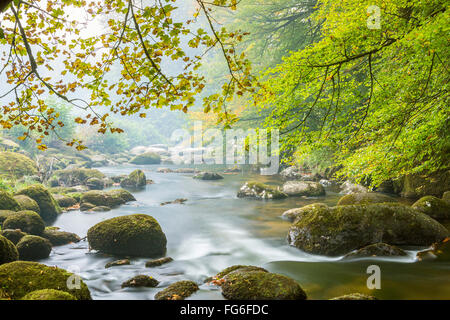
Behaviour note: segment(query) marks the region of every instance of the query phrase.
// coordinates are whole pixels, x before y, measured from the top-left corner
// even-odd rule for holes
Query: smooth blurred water
[[[329,190],[326,197],[313,199],[299,198],[289,198],[284,200],[264,201],[249,199],[237,199],[236,192],[245,181],[258,180],[272,184],[281,184],[276,178],[249,174],[224,175],[225,179],[217,181],[204,181],[192,179],[192,174],[156,173],[158,166],[121,166],[100,168],[102,172],[110,176],[129,173],[137,168],[143,169],[147,177],[156,183],[147,186],[144,190],[133,193],[138,200],[108,212],[84,213],[77,211],[63,213],[54,224],[63,230],[77,233],[81,237],[85,236],[89,228],[99,222],[113,217],[138,213],[148,214],[157,219],[168,239],[167,254],[175,260],[171,263],[155,268],[145,268],[145,262],[149,259],[131,258],[132,265],[104,269],[105,263],[125,257],[113,257],[89,251],[87,241],[54,248],[50,257],[41,262],[77,272],[88,286],[94,299],[152,299],[156,293],[173,282],[189,279],[202,283],[204,279],[231,265],[246,264],[261,266],[271,271],[287,275],[297,280],[311,299],[325,299],[354,292],[365,292],[383,299],[450,299],[450,264],[433,262],[415,262],[415,251],[409,251],[409,257],[396,259],[361,260],[353,262],[344,262],[337,258],[310,255],[288,245],[285,239],[290,223],[281,219],[280,215],[286,210],[316,202],[324,202],[330,205],[335,205],[340,196]],[[131,288],[121,289],[121,283],[138,274],[152,275],[161,282],[158,288],[135,289]],[[369,291],[366,286],[367,277],[366,268],[373,264],[380,265],[382,274],[382,290]],[[200,290],[189,299],[224,299],[216,287],[203,284]],[[170,201],[179,198],[188,198],[188,203],[160,206],[161,202]]]

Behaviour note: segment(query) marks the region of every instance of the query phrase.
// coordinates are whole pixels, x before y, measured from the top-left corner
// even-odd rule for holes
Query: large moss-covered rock
[[[446,193],[445,191],[442,197],[442,200],[447,201],[445,202],[450,203],[450,191],[446,191]]]
[[[3,190],[0,189],[0,210],[7,210],[16,211],[20,210],[20,206],[16,200],[15,201],[14,197],[7,192]]]
[[[33,185],[28,187],[17,192],[18,195],[25,195],[36,201],[40,209],[40,215],[46,222],[54,221],[59,213],[61,213],[61,209],[56,201],[53,197],[51,193],[41,185]]]
[[[81,203],[89,203],[95,206],[106,206],[110,207],[114,206],[114,200],[108,193],[101,191],[96,190],[92,190],[83,194],[81,197]]]
[[[438,221],[443,221],[450,220],[450,203],[436,197],[432,196],[427,196],[420,199],[412,205],[412,208],[416,209]]]
[[[14,198],[16,200],[20,207],[20,210],[26,210],[33,211],[39,214],[40,213],[40,209],[36,201],[29,197],[25,195],[15,195]]]
[[[25,235],[17,244],[17,249],[19,253],[20,260],[27,261],[31,261],[43,259],[47,258],[50,254],[52,247],[50,241],[46,239],[39,236],[31,235]]]
[[[25,295],[21,300],[73,300],[77,300],[74,296],[67,292],[62,291],[53,289],[41,289],[43,290],[39,290],[33,291]]]
[[[0,210],[0,227],[2,227],[5,220],[10,216],[15,213],[15,211],[7,210]]]
[[[89,178],[86,182],[86,186],[91,190],[100,190],[104,189],[105,185],[105,180],[93,177],[91,178]]]
[[[441,197],[444,192],[450,190],[450,170],[446,170],[428,174],[414,174],[408,175],[400,179],[395,182],[396,187],[396,191],[404,197],[409,198],[414,198],[416,199],[425,196],[430,195],[438,197]]]
[[[4,237],[4,236],[0,235],[0,264],[8,263],[13,261],[18,260],[19,256],[18,252],[15,246],[11,241]]]
[[[120,185],[123,187],[132,188],[136,188],[143,187],[147,184],[147,180],[145,175],[143,171],[141,170],[135,170],[126,178],[121,181]]]
[[[128,191],[123,189],[114,189],[109,191],[108,190],[108,195],[112,197],[113,201],[116,205],[119,205],[124,204],[128,202],[136,201],[135,197]]]
[[[237,197],[242,198],[270,199],[282,199],[287,197],[287,195],[281,191],[276,187],[270,186],[262,183],[256,182],[246,182],[240,189],[238,192]]]
[[[9,240],[15,245],[19,242],[21,238],[22,238],[27,234],[18,229],[4,229],[0,231],[0,234]]]
[[[344,257],[345,259],[352,258],[378,257],[390,257],[403,256],[407,256],[407,253],[402,249],[395,246],[382,243],[377,243],[362,248],[356,251],[352,252],[348,254]]]
[[[32,211],[20,211],[9,215],[3,223],[3,229],[19,229],[24,232],[29,234],[36,235],[41,235],[45,228],[45,224],[42,218],[36,213]]]
[[[170,286],[159,292],[155,296],[155,300],[183,300],[199,290],[198,286],[195,282],[191,281],[180,281],[170,285]]]
[[[321,196],[325,195],[325,190],[323,186],[318,182],[306,181],[288,181],[282,186],[282,191],[289,196],[303,196],[314,197]]]
[[[68,284],[78,284],[75,278],[77,277],[63,269],[48,266],[34,262],[17,261],[5,264],[0,266],[0,286],[11,299],[19,299],[23,297],[27,294],[34,291],[44,289],[52,289],[64,291],[69,293],[79,300],[90,300],[91,296],[88,288],[84,282],[80,279],[80,287],[68,288]]]
[[[159,257],[164,255],[166,251],[166,237],[157,221],[152,216],[141,214],[134,214],[136,215],[123,216],[110,219],[99,223],[89,229],[87,235],[90,247],[105,253],[120,255],[138,256],[147,257]]]
[[[302,300],[306,299],[306,295],[298,283],[292,279],[283,275],[260,271],[247,271],[237,270],[226,275],[223,279],[223,283],[221,284],[223,297],[232,300]]]
[[[148,152],[135,156],[132,160],[131,158],[130,163],[140,165],[160,164],[161,162],[161,158],[159,154],[152,152]]]
[[[67,195],[53,194],[53,196],[56,201],[60,207],[64,208],[68,208],[73,206],[77,204],[77,200],[73,197]]]
[[[24,176],[29,176],[37,174],[37,168],[35,162],[23,154],[10,152],[0,152],[0,166],[1,170],[0,172],[0,176],[4,176],[8,178],[20,178]]]
[[[88,179],[93,178],[102,179],[106,177],[103,173],[96,169],[76,168],[71,169],[59,170],[55,172],[54,177],[58,180],[61,185],[68,187],[79,185],[86,185]]]
[[[371,244],[382,242],[394,245],[407,245],[426,246],[443,239],[447,236],[448,230],[432,218],[416,210],[404,205],[395,203],[385,203],[381,204],[339,206],[326,208],[320,207],[297,219],[292,225],[288,234],[288,242],[298,248],[309,253],[333,256],[341,255]]]
[[[328,208],[327,204],[321,203],[315,203],[299,208],[294,208],[286,211],[282,214],[282,218],[289,221],[293,222],[294,221],[299,217],[306,215],[315,210],[318,208]]]
[[[79,236],[74,233],[73,233],[57,230],[52,229],[47,227],[44,231],[41,236],[44,238],[48,239],[53,246],[57,246],[66,245],[66,244],[79,242],[81,240]]]
[[[219,180],[223,179],[223,175],[222,177],[220,174],[212,172],[200,172],[193,176],[194,179],[201,180]]]
[[[395,199],[389,196],[384,194],[371,192],[372,193],[354,193],[343,196],[338,202],[337,205],[352,205],[363,204],[380,203],[397,202]]]

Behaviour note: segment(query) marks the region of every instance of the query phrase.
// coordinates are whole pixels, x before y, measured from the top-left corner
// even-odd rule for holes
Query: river
[[[414,257],[419,248],[409,248],[407,257],[391,259],[366,259],[350,262],[339,261],[342,259],[310,255],[288,245],[285,239],[290,223],[281,219],[280,215],[286,210],[316,202],[323,202],[334,206],[341,195],[327,189],[327,196],[317,199],[294,198],[272,201],[261,201],[250,199],[239,199],[235,196],[239,188],[245,181],[254,180],[276,184],[282,183],[274,177],[265,177],[249,173],[226,175],[222,181],[202,181],[193,179],[192,174],[164,173],[155,172],[160,166],[124,166],[97,168],[109,176],[128,174],[136,168],[142,169],[148,178],[156,181],[141,191],[133,193],[137,200],[108,212],[83,213],[77,210],[61,214],[53,225],[84,238],[88,229],[99,222],[113,217],[138,213],[148,214],[157,219],[168,239],[167,254],[175,260],[171,263],[155,268],[145,268],[145,262],[150,259],[131,258],[131,265],[105,269],[105,264],[122,257],[113,257],[89,251],[87,241],[54,248],[49,258],[39,262],[70,270],[79,274],[90,290],[93,299],[153,299],[156,293],[172,283],[181,280],[192,280],[202,284],[205,278],[213,275],[229,266],[240,264],[261,266],[272,272],[284,274],[298,281],[310,299],[326,299],[345,294],[360,292],[373,295],[380,299],[450,299],[450,264],[433,261],[417,262]],[[138,274],[151,275],[161,282],[157,288],[121,288],[121,283]],[[381,290],[369,290],[366,285],[367,277],[367,267],[375,264],[381,267]],[[188,299],[224,299],[217,287],[203,283],[198,291]],[[160,203],[186,197],[187,203],[161,206]]]

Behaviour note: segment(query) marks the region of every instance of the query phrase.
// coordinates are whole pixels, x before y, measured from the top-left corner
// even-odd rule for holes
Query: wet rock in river
[[[170,257],[163,257],[165,258],[161,258],[153,260],[147,261],[145,265],[147,267],[155,267],[172,262],[174,260]]]
[[[128,287],[157,287],[159,283],[159,281],[154,278],[150,276],[144,275],[138,275],[122,283],[121,287],[123,288]]]
[[[77,300],[74,296],[67,292],[62,291],[53,289],[41,289],[43,290],[39,290],[33,291],[25,295],[21,300],[37,300],[41,301],[46,300]]]
[[[297,282],[286,276],[278,274],[261,271],[246,271],[242,269],[238,269],[237,271],[231,272],[224,277],[221,286],[223,295],[226,299],[233,300],[305,300],[307,297],[305,293]]]
[[[81,203],[80,208],[81,211],[86,212],[91,210],[96,207],[96,206],[88,202],[83,202],[85,203]]]
[[[236,197],[243,198],[269,199],[282,199],[288,197],[285,193],[279,190],[279,188],[267,185],[257,182],[246,182],[240,189]]]
[[[36,213],[32,211],[18,211],[20,212],[15,212],[9,215],[3,223],[2,229],[19,229],[24,232],[29,234],[36,235],[41,235],[45,228],[45,224],[42,218]]]
[[[7,192],[3,190],[0,190],[0,210],[3,210],[16,211],[20,210],[20,206],[18,202],[14,199],[12,195],[11,195]]]
[[[430,247],[432,248],[417,253],[417,258],[419,261],[428,260],[432,260],[436,259],[438,261],[443,261],[447,262],[450,261],[450,238],[447,238],[443,240],[443,241],[435,243]]]
[[[138,188],[146,186],[147,182],[146,176],[142,170],[135,170],[126,178],[121,181],[120,184],[122,187],[131,188]]]
[[[1,235],[0,236],[0,265],[6,263],[7,263],[18,260],[19,256],[18,252],[15,245],[9,240],[5,237]]]
[[[301,216],[306,215],[315,210],[318,208],[328,208],[327,204],[321,203],[315,203],[299,208],[294,208],[286,211],[282,214],[282,218],[291,222],[295,221],[298,217],[303,217]]]
[[[100,190],[104,189],[105,185],[105,181],[101,179],[93,177],[91,178],[89,178],[86,182],[86,186],[91,190]]]
[[[18,229],[5,229],[1,231],[0,230],[0,235],[4,236],[6,238],[11,241],[14,245],[18,243],[22,237],[23,237],[27,234]]]
[[[265,272],[269,272],[265,269],[260,267],[248,265],[233,265],[235,266],[228,267],[223,270],[212,277],[208,277],[204,282],[206,283],[208,282],[212,282],[218,284],[220,284],[222,279],[227,275],[233,272],[239,271],[246,272],[256,271]]]
[[[341,186],[341,194],[363,193],[364,193],[368,192],[367,188],[361,185],[352,183],[349,181],[345,181]]]
[[[325,195],[325,190],[323,186],[318,182],[306,181],[288,181],[282,186],[282,191],[289,196],[301,196],[314,197],[321,196]]]
[[[438,221],[443,221],[450,220],[450,203],[436,197],[432,196],[427,196],[421,198],[412,205],[412,209],[413,208],[429,216]]]
[[[152,216],[141,214],[122,216],[103,221],[90,228],[87,233],[87,237],[90,247],[101,252],[110,254],[134,256],[151,257],[163,256],[166,251],[166,237],[157,221]]]
[[[381,194],[382,193],[369,192],[371,193],[365,192],[367,193],[354,193],[343,196],[338,202],[337,205],[346,205],[365,204],[378,203],[397,202],[397,200],[387,195]]]
[[[357,205],[329,207],[317,207],[306,215],[298,218],[292,225],[288,234],[288,243],[308,253],[335,256],[343,255],[352,251],[371,244],[382,242],[394,245],[426,246],[442,240],[448,236],[448,230],[432,218],[416,210],[404,205],[396,203],[385,203],[381,204]]]
[[[223,175],[222,177],[220,174],[212,172],[201,172],[197,174],[192,178],[200,180],[219,180],[223,179]]]
[[[106,212],[111,211],[111,208],[106,206],[97,206],[93,208],[88,211],[99,212]]]
[[[173,201],[164,202],[159,205],[163,206],[171,204],[184,204],[187,200],[188,202],[188,199],[180,198],[181,199],[177,199]]]
[[[155,300],[183,300],[199,290],[198,286],[195,282],[191,281],[180,281],[175,283],[174,283],[165,289],[159,292],[155,296]]]
[[[59,206],[63,208],[68,208],[73,206],[77,204],[77,200],[72,197],[64,195],[57,194],[53,194],[54,199],[57,201]]]
[[[133,164],[141,165],[160,164],[161,162],[161,156],[158,154],[154,152],[146,152],[144,153],[136,156],[132,159],[129,162]]]
[[[46,239],[39,236],[30,235],[26,235],[18,242],[16,247],[18,251],[20,260],[27,261],[31,261],[43,259],[48,258],[52,249],[52,245],[49,240]]]
[[[75,276],[63,269],[52,266],[48,266],[34,262],[18,261],[0,265],[0,287],[9,298],[14,299],[20,299],[30,292],[43,289],[54,289],[67,292],[79,300],[90,300],[91,296],[88,288],[84,282],[78,278],[80,286],[69,290],[67,283]]]
[[[42,235],[42,237],[47,239],[51,242],[52,246],[58,246],[65,245],[71,243],[76,243],[80,241],[81,240],[79,236],[74,233],[51,229],[48,226],[44,231]]]
[[[157,171],[159,173],[172,173],[173,171],[172,169],[168,168],[158,168]]]
[[[287,180],[297,180],[301,179],[302,176],[299,169],[297,167],[293,166],[291,166],[281,171],[280,174],[281,177]]]
[[[356,258],[373,257],[388,257],[403,256],[407,256],[407,253],[402,249],[395,246],[382,243],[377,243],[362,248],[356,251],[350,253],[344,256],[344,259]]]
[[[131,264],[129,259],[120,259],[122,260],[118,260],[110,262],[105,265],[105,268],[108,268],[116,266],[130,265]]]
[[[36,201],[25,195],[15,195],[14,198],[16,200],[20,207],[20,210],[28,210],[33,211],[39,214],[40,213],[40,209]]]

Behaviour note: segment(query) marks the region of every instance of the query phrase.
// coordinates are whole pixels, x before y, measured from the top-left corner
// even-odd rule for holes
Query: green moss
[[[395,246],[390,245],[383,243],[377,243],[375,244],[369,245],[351,253],[347,254],[344,258],[353,258],[376,257],[382,257],[403,256],[407,256],[407,253],[403,250]]]
[[[115,189],[108,191],[108,195],[112,197],[113,201],[118,205],[128,203],[126,202],[136,201],[135,197],[129,192],[123,189]]]
[[[0,176],[15,179],[20,178],[24,176],[29,176],[37,174],[37,168],[34,161],[24,155],[18,153],[8,152],[0,152],[0,166],[1,172]]]
[[[238,271],[247,272],[254,271],[265,272],[269,272],[265,269],[260,267],[255,266],[241,265],[234,265],[223,270],[217,274],[216,274],[214,278],[216,279],[220,279],[224,277],[233,272]]]
[[[0,189],[0,210],[4,210],[19,211],[20,209],[19,203],[7,192],[3,190]]]
[[[17,229],[5,229],[1,231],[0,234],[9,240],[15,245],[20,241],[20,239],[26,235],[27,234]]]
[[[379,193],[355,193],[353,194],[349,194],[342,197],[339,201],[337,205],[350,205],[361,204],[382,203],[397,202],[396,199],[392,198],[392,197]]]
[[[15,211],[7,210],[0,210],[0,227],[2,227],[5,220],[13,214],[15,213]]]
[[[161,163],[161,159],[160,155],[157,154],[152,152],[149,152],[142,154],[134,157],[134,158],[130,160],[130,163],[134,164],[141,165],[158,164]]]
[[[30,261],[44,259],[48,257],[51,251],[52,247],[50,241],[46,239],[39,236],[31,235],[26,235],[19,241],[17,245],[17,249],[19,253],[20,260],[26,261]]]
[[[288,240],[290,244],[302,250],[310,253],[335,256],[342,255],[370,244],[382,242],[394,245],[408,245],[427,246],[446,237],[448,233],[447,229],[431,218],[405,205],[394,203],[385,203],[381,204],[338,206],[329,208],[319,207],[313,210],[309,214],[297,219],[292,225],[288,234]]]
[[[377,300],[375,297],[364,294],[358,293],[353,293],[351,294],[336,297],[329,300]]]
[[[124,187],[133,188],[137,188],[146,186],[147,182],[146,177],[143,171],[141,170],[135,170],[126,178],[121,181],[121,186]]]
[[[78,300],[90,300],[91,296],[89,290],[84,282],[80,280],[80,289],[74,288],[69,289],[68,284],[76,283],[76,281],[71,282],[73,274],[59,268],[48,266],[34,262],[18,261],[0,265],[0,287],[13,299],[20,299],[30,292],[43,289],[52,289],[59,290],[70,293]]]
[[[55,194],[66,194],[71,193],[78,192],[78,189],[73,187],[62,187],[58,186],[60,187],[53,187],[48,189],[50,193]]]
[[[25,195],[15,195],[14,198],[16,200],[20,207],[20,210],[26,210],[33,211],[39,214],[40,213],[40,209],[36,201],[35,201],[31,198]]]
[[[308,214],[318,208],[328,208],[327,204],[321,203],[315,203],[300,208],[296,208],[285,211],[282,215],[282,219],[283,218],[290,221],[295,221],[296,219]]]
[[[201,180],[218,180],[225,179],[220,174],[212,172],[201,172],[193,176],[194,179]]]
[[[159,292],[155,295],[155,300],[183,300],[199,290],[198,286],[195,282],[191,281],[181,281],[174,283],[168,287],[163,290]]]
[[[54,198],[57,202],[60,207],[65,208],[71,207],[77,204],[77,200],[72,197],[66,195],[54,194],[53,196]]]
[[[4,236],[0,235],[0,264],[8,263],[13,261],[18,260],[19,256],[18,252],[15,246],[11,241],[4,237]]]
[[[155,267],[172,262],[174,260],[170,257],[163,257],[158,259],[147,261],[145,265],[147,267]]]
[[[90,178],[85,182],[87,187],[91,190],[100,190],[104,189],[105,185],[104,181],[103,180],[98,178],[93,177],[91,178]]]
[[[3,229],[19,229],[24,232],[29,234],[36,235],[41,235],[45,228],[44,220],[36,213],[32,211],[20,211],[10,214],[7,218],[3,223]]]
[[[248,197],[252,197],[260,199],[282,199],[287,197],[287,195],[279,190],[277,187],[270,186],[262,183],[256,182],[246,182],[243,187],[242,186],[240,190],[237,195],[237,196],[241,198]]]
[[[138,275],[122,283],[121,287],[123,288],[128,287],[157,287],[159,283],[159,281],[154,278],[150,276],[144,275]]]
[[[443,171],[439,171],[432,174],[414,174],[405,176],[401,181],[401,185],[399,189],[401,190],[401,195],[408,198],[417,198],[429,195],[441,197],[444,192],[450,189],[450,170],[445,170]]]
[[[412,209],[413,208],[439,221],[443,221],[450,220],[450,203],[448,202],[433,196],[425,196],[420,199],[412,205]]]
[[[76,169],[71,169],[59,170],[54,173],[54,177],[55,177],[66,186],[85,185],[88,179],[93,178],[101,179],[105,178],[105,175],[97,169],[75,168]]]
[[[246,272],[238,270],[230,273],[224,277],[224,283],[221,285],[222,289],[222,293],[225,298],[232,300],[306,300],[306,295],[298,283],[292,279],[282,275],[267,272],[257,271]]]
[[[52,289],[41,289],[43,290],[39,290],[33,291],[25,295],[21,300],[77,300],[74,296],[66,292],[58,290]]]
[[[113,207],[115,203],[114,199],[107,193],[102,191],[94,190],[84,193],[81,197],[81,203],[89,203],[95,206],[106,206]]]
[[[75,243],[80,241],[80,237],[74,233],[67,232],[63,231],[49,229],[48,226],[44,231],[42,235],[42,237],[43,237],[49,240],[53,246],[57,246],[64,245],[71,243]]]
[[[25,195],[31,198],[36,201],[40,209],[40,215],[45,221],[49,222],[54,221],[59,213],[61,213],[61,209],[56,201],[53,197],[50,192],[41,185],[33,185],[28,187],[17,192],[17,195]]]
[[[446,193],[445,191],[442,197],[442,200],[447,201],[445,202],[450,203],[450,191],[446,191]]]
[[[87,235],[90,247],[105,253],[124,255],[148,257],[154,257],[163,256],[166,251],[166,246],[167,240],[158,223],[152,216],[140,214],[123,216],[110,219],[99,223],[89,229]]]

